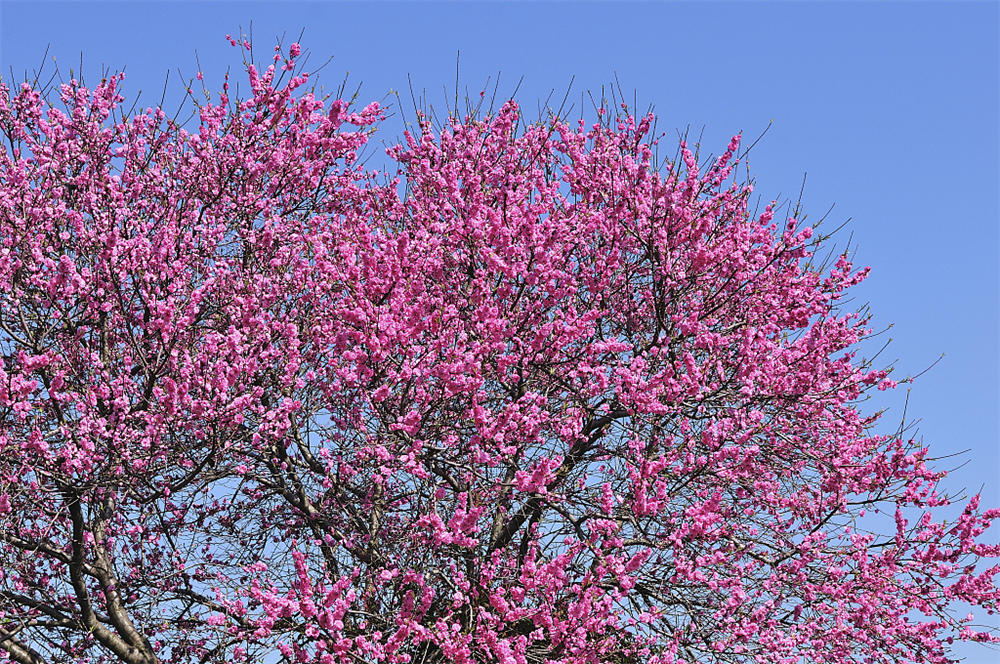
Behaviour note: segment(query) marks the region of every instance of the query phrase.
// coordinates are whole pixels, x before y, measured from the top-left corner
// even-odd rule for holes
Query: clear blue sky
[[[437,104],[454,85],[456,52],[461,51],[461,83],[476,93],[489,75],[502,71],[500,91],[509,93],[523,74],[518,99],[530,110],[554,88],[559,97],[574,74],[576,95],[617,78],[629,96],[656,107],[660,129],[705,128],[704,149],[718,152],[735,131],[755,136],[773,119],[773,126],[750,158],[763,197],[796,196],[804,173],[809,172],[804,201],[812,217],[819,217],[835,202],[830,223],[848,218],[859,261],[874,267],[870,280],[858,292],[858,302],[870,301],[877,326],[894,322],[892,346],[881,357],[898,360],[897,376],[919,372],[945,352],[945,358],[912,386],[908,415],[921,419],[919,432],[939,456],[969,449],[967,464],[948,479],[951,489],[984,487],[985,503],[1000,505],[1000,462],[998,458],[998,253],[1000,183],[998,125],[1000,3],[719,2],[693,3],[298,3],[0,2],[0,64],[5,77],[37,66],[47,45],[64,71],[84,58],[84,70],[92,80],[103,66],[127,69],[126,93],[143,89],[146,104],[158,101],[166,70],[173,70],[169,97],[178,98],[177,69],[194,74],[196,48],[210,85],[229,64],[238,69],[238,54],[222,37],[253,25],[254,40],[265,54],[276,36],[286,33],[286,45],[306,29],[303,44],[315,65],[334,55],[320,79],[334,88],[348,71],[352,81],[363,82],[361,100],[382,100],[389,89],[407,90],[407,76]],[[881,404],[892,407],[886,426],[898,421],[906,391],[900,389]],[[971,663],[998,662],[1000,656],[974,647],[961,649]]]

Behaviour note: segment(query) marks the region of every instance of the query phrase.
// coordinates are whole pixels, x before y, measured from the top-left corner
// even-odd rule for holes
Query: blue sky
[[[717,153],[737,130],[754,137],[773,122],[749,160],[763,198],[797,196],[804,172],[808,173],[803,203],[813,219],[834,205],[829,224],[853,218],[841,237],[852,235],[859,262],[873,266],[872,278],[857,290],[857,303],[870,302],[878,328],[893,323],[892,344],[881,357],[897,360],[897,377],[918,373],[944,353],[944,359],[912,385],[907,416],[920,419],[919,433],[938,456],[970,451],[946,467],[969,461],[948,478],[948,488],[984,489],[985,503],[1000,505],[998,311],[998,239],[1000,188],[998,122],[1000,3],[723,2],[687,3],[442,3],[36,2],[0,2],[0,68],[6,80],[38,66],[47,45],[62,69],[77,68],[82,51],[87,77],[96,79],[102,66],[127,69],[126,95],[142,89],[145,104],[158,102],[166,71],[172,70],[168,98],[178,99],[178,70],[194,75],[196,49],[208,82],[215,85],[227,65],[237,71],[240,57],[223,36],[253,26],[254,41],[267,52],[276,35],[293,42],[302,30],[314,66],[333,56],[320,78],[334,89],[348,71],[354,84],[362,83],[361,100],[384,100],[389,89],[408,91],[407,74],[437,107],[455,83],[456,52],[461,52],[461,84],[474,93],[500,70],[500,94],[510,93],[523,75],[518,98],[530,110],[554,88],[559,99],[574,75],[573,100],[614,80],[644,108],[653,103],[661,129],[704,131],[703,150]],[[899,421],[905,394],[901,388],[877,404],[891,407],[886,426]],[[970,662],[994,662],[999,656],[973,647],[961,649]]]

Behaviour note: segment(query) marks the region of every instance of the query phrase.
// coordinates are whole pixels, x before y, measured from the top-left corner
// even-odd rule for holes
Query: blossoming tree
[[[705,165],[682,143],[675,160],[656,161],[650,118],[606,109],[594,125],[551,119],[527,123],[513,101],[492,112],[420,125],[387,153],[390,180],[363,165],[360,154],[385,113],[308,92],[295,43],[262,72],[247,60],[249,95],[199,103],[196,126],[180,127],[159,109],[125,111],[118,74],[89,89],[73,79],[48,96],[35,84],[0,88],[0,527],[0,658],[20,662],[250,662],[393,663],[947,662],[952,639],[997,640],[973,629],[962,605],[997,608],[997,548],[979,537],[1000,510],[979,510],[977,497],[951,523],[931,514],[947,502],[925,449],[897,433],[880,433],[858,404],[868,389],[893,387],[886,372],[859,358],[868,318],[841,305],[845,293],[866,275],[843,255],[825,266],[818,257],[828,238],[750,207],[751,186],[736,179],[740,137]]]

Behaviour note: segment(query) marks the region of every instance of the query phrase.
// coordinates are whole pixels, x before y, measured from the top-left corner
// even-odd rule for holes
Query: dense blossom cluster
[[[195,128],[182,129],[157,108],[126,115],[117,74],[91,89],[74,80],[60,86],[54,105],[32,84],[0,90],[0,387],[0,657],[19,662],[128,662],[473,663],[946,662],[951,639],[994,640],[954,610],[968,603],[992,613],[1000,598],[992,547],[979,537],[1000,512],[971,501],[958,519],[945,524],[930,511],[947,503],[923,448],[902,436],[880,434],[858,405],[866,390],[895,385],[859,355],[868,319],[841,306],[845,292],[866,275],[843,256],[825,267],[814,257],[824,238],[769,208],[751,211],[750,186],[734,177],[740,138],[708,164],[682,144],[675,161],[657,162],[650,118],[605,109],[594,124],[525,120],[515,103],[436,126],[425,117],[386,156],[398,171],[387,178],[364,166],[361,154],[385,112],[307,93],[295,43],[263,71],[248,63],[249,97],[202,102]]]

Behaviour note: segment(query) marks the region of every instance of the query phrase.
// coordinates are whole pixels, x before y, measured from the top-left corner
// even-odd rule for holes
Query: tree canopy
[[[195,126],[181,125],[159,108],[126,111],[118,73],[90,88],[73,79],[50,93],[34,82],[0,90],[0,452],[0,656],[19,662],[169,662],[464,663],[947,662],[952,639],[999,640],[974,628],[957,607],[997,608],[1000,547],[980,538],[999,509],[980,509],[975,496],[951,523],[934,516],[948,503],[927,450],[861,407],[867,391],[896,387],[885,369],[864,358],[870,317],[844,300],[865,274],[821,232],[774,203],[754,210],[752,183],[739,177],[740,135],[716,159],[702,160],[685,141],[665,160],[652,115],[637,116],[625,105],[601,108],[594,122],[571,122],[555,113],[530,122],[514,101],[435,123],[426,114],[387,152],[388,174],[367,166],[362,154],[387,111],[315,93],[294,43],[265,68],[246,60],[247,98],[223,91],[198,105]]]

